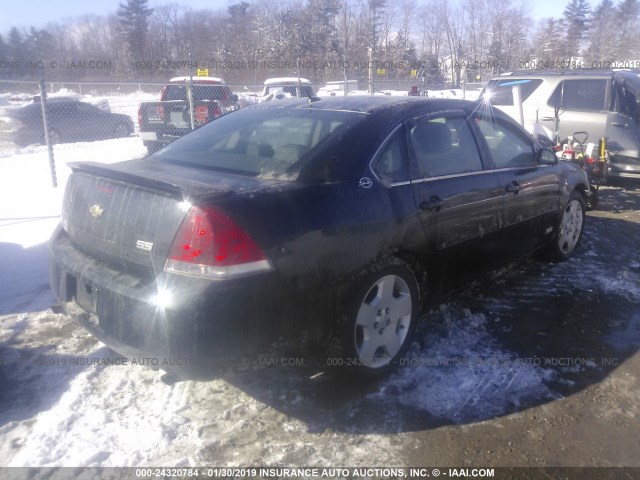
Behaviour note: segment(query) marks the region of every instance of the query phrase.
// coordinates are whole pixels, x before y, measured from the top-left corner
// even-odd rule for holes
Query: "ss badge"
[[[139,239],[136,243],[136,248],[147,251],[151,251],[153,247],[154,244],[152,242],[148,242],[140,240]]]

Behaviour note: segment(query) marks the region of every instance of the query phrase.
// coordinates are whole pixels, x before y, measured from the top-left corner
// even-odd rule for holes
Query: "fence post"
[[[44,80],[40,80],[39,85],[40,95],[40,99],[42,110],[43,122],[46,144],[47,144],[49,161],[51,174],[52,184],[55,189],[58,186],[57,181],[54,157],[53,146],[51,142],[48,121],[48,112],[46,90]]]
[[[193,82],[191,74],[189,77],[189,81],[187,85],[187,95],[189,106],[190,115],[191,129],[194,130],[195,128],[194,114],[193,95]]]

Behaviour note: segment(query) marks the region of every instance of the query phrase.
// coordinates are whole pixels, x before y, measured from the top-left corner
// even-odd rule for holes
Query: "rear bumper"
[[[640,160],[635,158],[621,156],[617,155],[618,156],[612,156],[608,174],[613,177],[640,178]]]
[[[156,141],[158,140],[158,136],[156,132],[144,131],[140,131],[140,136],[143,141]]]
[[[152,358],[153,365],[182,377],[201,378],[221,374],[239,365],[256,364],[266,355],[271,355],[271,344],[284,334],[295,340],[301,324],[290,304],[295,295],[288,295],[274,272],[233,280],[213,281],[160,272],[154,278],[142,279],[99,262],[77,248],[68,238],[62,229],[58,228],[49,243],[49,265],[50,283],[63,311],[71,316],[100,340],[120,354],[132,358]]]

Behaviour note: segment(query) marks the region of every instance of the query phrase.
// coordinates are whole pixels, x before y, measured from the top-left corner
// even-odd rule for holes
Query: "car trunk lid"
[[[193,204],[213,201],[217,198],[263,187],[275,182],[219,172],[212,172],[173,165],[169,166],[156,162],[138,160],[111,165],[92,163],[80,163],[70,164],[74,173],[69,180],[63,203],[62,216],[63,227],[72,241],[82,250],[93,257],[121,271],[151,278],[163,269],[175,235]]]

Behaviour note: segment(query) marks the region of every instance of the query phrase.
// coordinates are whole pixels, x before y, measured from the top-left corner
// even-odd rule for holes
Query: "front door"
[[[504,245],[505,250],[513,251],[513,254],[523,253],[541,244],[553,231],[557,220],[556,215],[560,205],[560,188],[556,171],[552,166],[539,165],[536,160],[534,145],[532,139],[503,119],[478,116],[475,121],[479,135],[490,155],[493,167],[498,174],[501,187],[505,194],[504,226],[510,239],[509,244]]]

